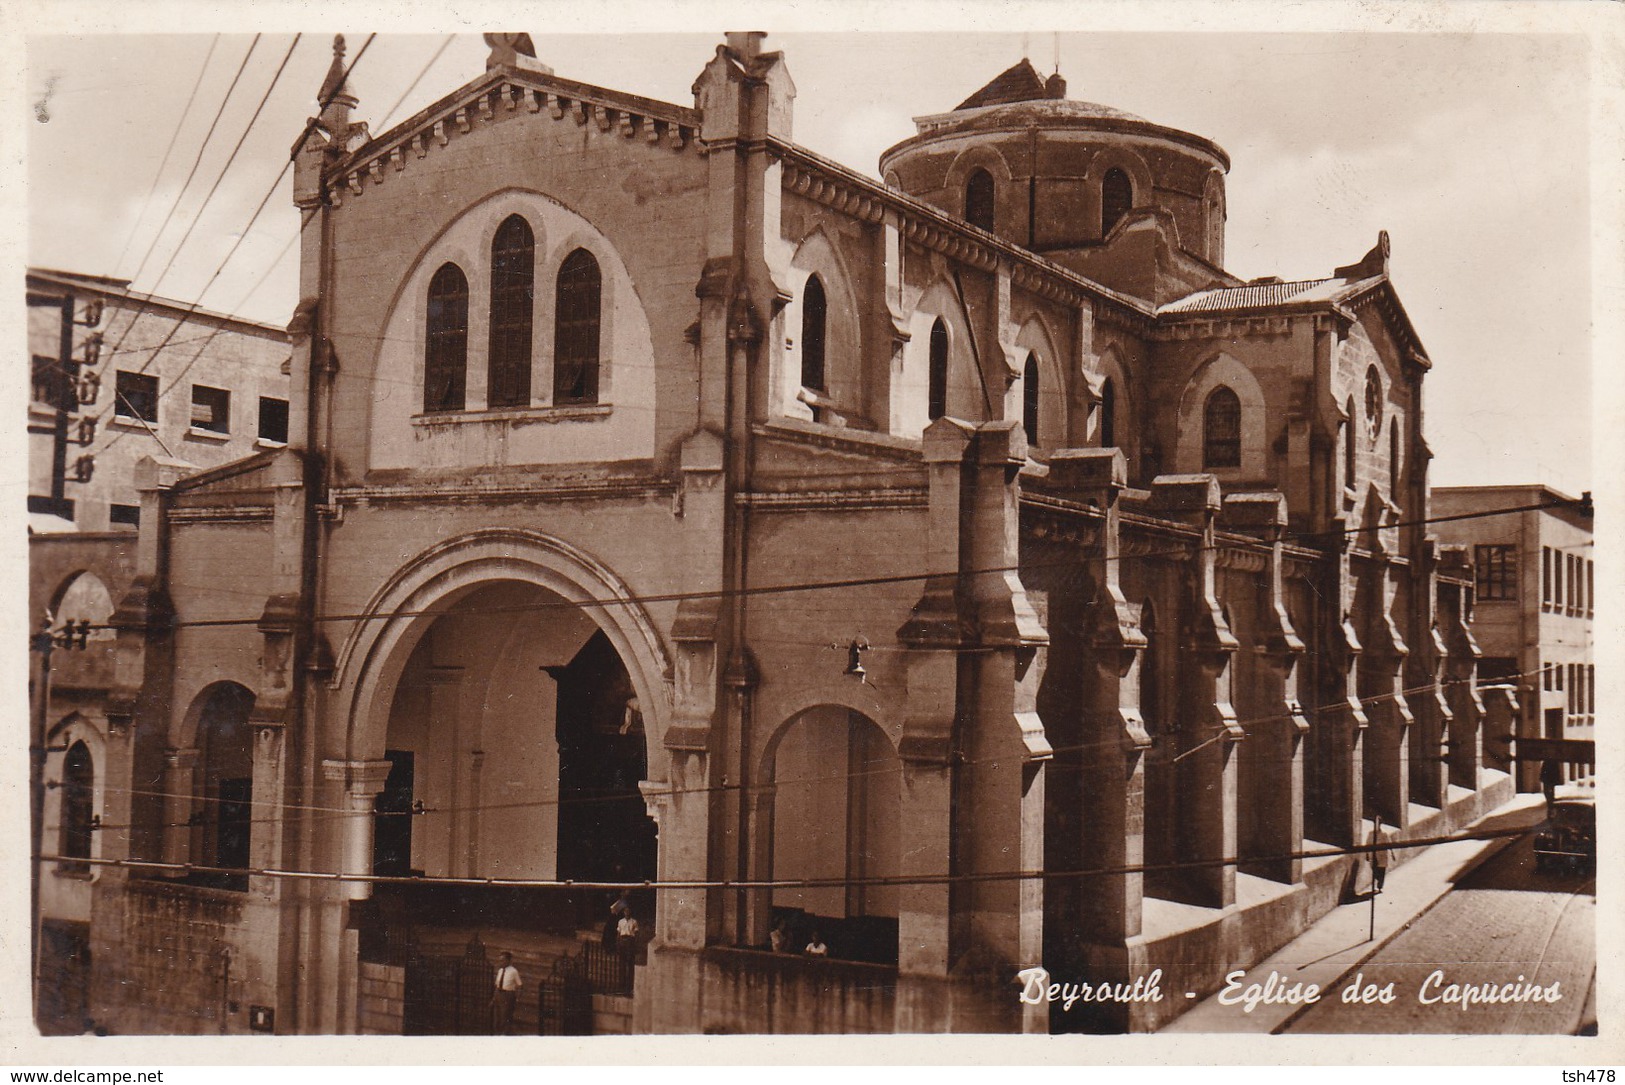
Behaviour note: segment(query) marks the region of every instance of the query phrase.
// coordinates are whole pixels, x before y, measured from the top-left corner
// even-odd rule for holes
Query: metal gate
[[[483,943],[477,937],[470,940],[462,956],[416,956],[406,963],[403,1031],[404,1035],[485,1035],[491,1032],[491,998],[494,981],[494,970]]]
[[[563,957],[555,961],[551,975],[538,988],[538,1035],[583,1036],[593,1034],[592,988],[579,957]]]

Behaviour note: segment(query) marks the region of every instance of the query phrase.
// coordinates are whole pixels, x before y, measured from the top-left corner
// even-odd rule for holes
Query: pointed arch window
[[[933,421],[946,415],[948,382],[948,332],[944,321],[939,317],[932,326],[929,343],[928,390],[928,418]]]
[[[1115,427],[1116,417],[1116,402],[1115,385],[1113,379],[1108,377],[1102,386],[1100,407],[1101,411],[1100,438],[1100,447],[1111,448],[1117,446]]]
[[[801,386],[818,392],[826,389],[825,353],[826,349],[827,300],[825,290],[819,277],[815,273],[807,281],[802,300],[801,358]]]
[[[1400,494],[1403,478],[1403,473],[1401,467],[1401,447],[1397,416],[1390,421],[1390,497],[1397,502]]]
[[[1238,395],[1227,386],[1220,385],[1209,394],[1204,407],[1203,418],[1203,464],[1205,469],[1235,468],[1241,466],[1241,407]]]
[[[568,255],[561,266],[557,281],[553,402],[557,404],[592,404],[598,401],[599,389],[602,280],[598,261],[587,250],[578,248]]]
[[[968,223],[988,231],[994,230],[995,214],[995,182],[987,170],[978,168],[971,173],[966,183],[964,217]]]
[[[1033,447],[1040,446],[1040,366],[1035,353],[1029,352],[1025,362],[1023,376],[1023,426],[1028,444]]]
[[[488,407],[528,406],[531,392],[532,324],[534,273],[534,236],[526,220],[518,215],[512,215],[501,224],[492,242],[488,374]]]
[[[426,334],[426,353],[424,375],[424,408],[425,412],[459,410],[465,406],[468,311],[468,288],[465,274],[455,264],[447,263],[436,272],[430,283],[427,301]]]
[[[94,823],[94,771],[90,752],[83,741],[76,741],[68,750],[63,764],[62,779],[60,831],[60,854],[70,860],[88,860],[91,855],[91,842]],[[88,863],[72,861],[61,864],[64,871],[84,872],[88,870]]]
[[[1105,173],[1102,183],[1102,237],[1108,234],[1115,225],[1133,207],[1133,193],[1132,184],[1126,172],[1119,168],[1112,168]]]

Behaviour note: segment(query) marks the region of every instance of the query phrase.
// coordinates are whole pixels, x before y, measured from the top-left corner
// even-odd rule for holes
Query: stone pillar
[[[1481,652],[1465,619],[1467,586],[1471,583],[1470,568],[1464,547],[1445,547],[1440,553],[1439,620],[1445,647],[1445,690],[1451,710],[1447,747],[1449,784],[1475,791],[1479,789],[1482,758],[1481,727],[1486,708],[1478,693],[1476,670]]]
[[[195,846],[199,827],[194,823],[193,814],[202,810],[196,798],[195,770],[201,752],[197,748],[170,749],[164,752],[165,782],[163,820],[163,862],[179,865],[189,863],[196,852]]]
[[[1242,866],[1249,873],[1290,884],[1302,879],[1302,860],[1291,856],[1302,849],[1304,830],[1304,773],[1302,744],[1309,727],[1299,699],[1298,664],[1306,649],[1288,617],[1283,586],[1282,536],[1287,523],[1286,501],[1281,493],[1233,494],[1223,500],[1223,526],[1257,537],[1261,580],[1253,643],[1249,647],[1257,659],[1249,689],[1238,697],[1249,739],[1240,750],[1239,785],[1250,831],[1241,838],[1239,855],[1264,858]]]
[[[253,820],[250,830],[250,867],[254,869],[276,868],[282,865],[282,842],[285,829],[286,810],[283,801],[285,790],[285,729],[279,724],[260,722],[254,724],[251,812]],[[250,877],[250,890],[257,895],[268,899],[279,894],[279,880],[271,876],[255,875]]]
[[[768,880],[774,871],[774,808],[776,789],[772,783],[766,783],[750,788],[745,796],[747,815],[746,830],[751,849],[748,877],[753,880]],[[773,890],[768,888],[751,888],[745,892],[746,926],[742,942],[749,947],[766,944],[770,933]]]
[[[1014,999],[1008,985],[1027,953],[1041,944],[1042,912],[1016,876],[1026,855],[1041,854],[1043,794],[1039,764],[1051,755],[1024,682],[1035,651],[1047,641],[1014,570],[1018,557],[1016,473],[1024,459],[1024,445],[1016,423],[996,422],[975,426],[945,417],[928,427],[923,443],[930,483],[926,568],[941,572],[930,579],[898,638],[907,650],[908,715],[899,751],[903,763],[902,852],[909,857],[905,875],[968,879],[906,886],[900,889],[900,959],[896,1025],[898,1030],[1008,1031],[1042,1025]]]
[[[1081,668],[1081,750],[1063,753],[1067,767],[1050,786],[1064,789],[1065,801],[1080,805],[1079,830],[1063,861],[1067,869],[1090,870],[1137,867],[1144,859],[1144,754],[1151,744],[1139,708],[1139,672],[1145,643],[1136,607],[1126,602],[1121,589],[1121,494],[1126,485],[1126,462],[1119,448],[1062,450],[1052,457],[1050,483],[1068,499],[1097,506],[1102,513],[1097,540],[1085,559],[1093,582],[1093,596],[1087,604],[1081,658],[1059,658],[1052,652],[1050,666]],[[1054,917],[1067,929],[1081,932],[1100,959],[1107,948],[1126,965],[1123,947],[1141,932],[1143,875],[1137,872],[1091,877],[1059,887],[1062,897],[1078,900],[1077,913]],[[1107,963],[1099,959],[1088,962],[1094,968]]]
[[[1410,742],[1409,793],[1410,801],[1442,810],[1447,803],[1446,744],[1451,714],[1445,687],[1447,651],[1437,617],[1437,542],[1429,538],[1420,547],[1420,561],[1410,569],[1411,592],[1409,597],[1410,639],[1413,649],[1405,667],[1406,698],[1415,716]]]
[[[1322,843],[1350,846],[1364,842],[1363,766],[1365,739],[1369,724],[1359,696],[1359,665],[1363,647],[1352,622],[1354,591],[1344,520],[1334,520],[1333,529],[1340,541],[1339,549],[1330,555],[1325,626],[1320,672],[1323,682],[1313,723],[1314,786],[1306,795],[1306,803],[1312,804],[1310,832]]]
[[[1216,599],[1214,520],[1221,504],[1218,482],[1212,475],[1168,475],[1153,480],[1150,505],[1157,514],[1187,524],[1200,532],[1186,577],[1188,619],[1184,624],[1180,643],[1179,734],[1175,784],[1182,794],[1181,821],[1177,831],[1179,861],[1192,864],[1181,879],[1185,902],[1213,908],[1225,908],[1235,903],[1235,857],[1237,844],[1237,766],[1234,747],[1244,736],[1231,701],[1230,661],[1238,647]]]
[[[325,760],[321,763],[324,777],[338,792],[338,800],[344,813],[335,820],[340,844],[340,872],[346,874],[371,875],[373,855],[374,801],[386,782],[391,766],[389,761],[347,761]],[[371,883],[366,881],[345,881],[343,894],[350,900],[365,899],[371,895]]]
[[[1359,667],[1359,691],[1369,723],[1364,759],[1364,798],[1368,815],[1381,815],[1388,825],[1403,829],[1409,826],[1409,731],[1414,721],[1404,694],[1404,667],[1409,650],[1392,618],[1393,587],[1388,562],[1380,561],[1370,569],[1362,597],[1364,648]]]

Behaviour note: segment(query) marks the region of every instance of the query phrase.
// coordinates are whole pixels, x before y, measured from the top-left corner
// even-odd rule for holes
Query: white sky
[[[1591,487],[1592,256],[1590,94],[1593,43],[1582,35],[1403,32],[1367,19],[1380,33],[1136,32],[1049,28],[1106,11],[1120,24],[1124,5],[1039,5],[1020,19],[983,4],[939,7],[931,25],[980,28],[974,33],[817,33],[777,28],[808,25],[808,5],[690,21],[716,30],[608,35],[548,33],[561,9],[510,6],[489,17],[492,25],[531,31],[542,59],[563,76],[688,105],[693,80],[729,26],[769,29],[768,46],[783,50],[797,87],[795,139],[872,176],[881,150],[913,133],[911,116],[947,110],[1028,51],[1040,71],[1050,71],[1057,46],[1070,97],[1109,104],[1213,139],[1230,153],[1228,268],[1240,276],[1316,277],[1361,257],[1384,228],[1392,234],[1394,281],[1435,365],[1426,385],[1434,485],[1542,481],[1573,494]],[[209,282],[284,162],[330,61],[331,27],[305,36],[188,242],[175,251],[301,24],[300,10],[269,5],[263,36],[171,223],[136,276],[251,36],[222,35],[150,205],[144,201],[212,40],[208,25],[189,35],[30,36],[26,46],[28,262],[90,273],[135,276],[134,287],[193,302],[250,317],[283,324],[296,300],[292,252],[277,260],[297,228],[286,177],[234,259]],[[355,70],[359,117],[379,131],[481,74],[487,49],[477,33],[460,34],[397,110],[388,111],[445,39],[442,34],[382,32]],[[1179,30],[1205,25],[1211,5],[1152,8],[1156,25]],[[824,5],[829,26],[853,25],[868,5]],[[348,36],[352,58],[371,28],[364,18]],[[89,18],[86,30],[115,24]]]

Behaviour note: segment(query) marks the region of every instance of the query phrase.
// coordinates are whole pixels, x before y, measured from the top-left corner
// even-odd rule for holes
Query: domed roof
[[[1066,81],[1057,73],[1044,80],[1026,58],[997,76],[949,112],[914,117],[917,133],[882,153],[882,170],[894,155],[942,136],[1029,128],[1035,125],[1045,128],[1094,130],[1135,134],[1175,142],[1214,158],[1228,171],[1229,157],[1218,145],[1202,136],[1157,124],[1135,114],[1106,105],[1066,98]]]

